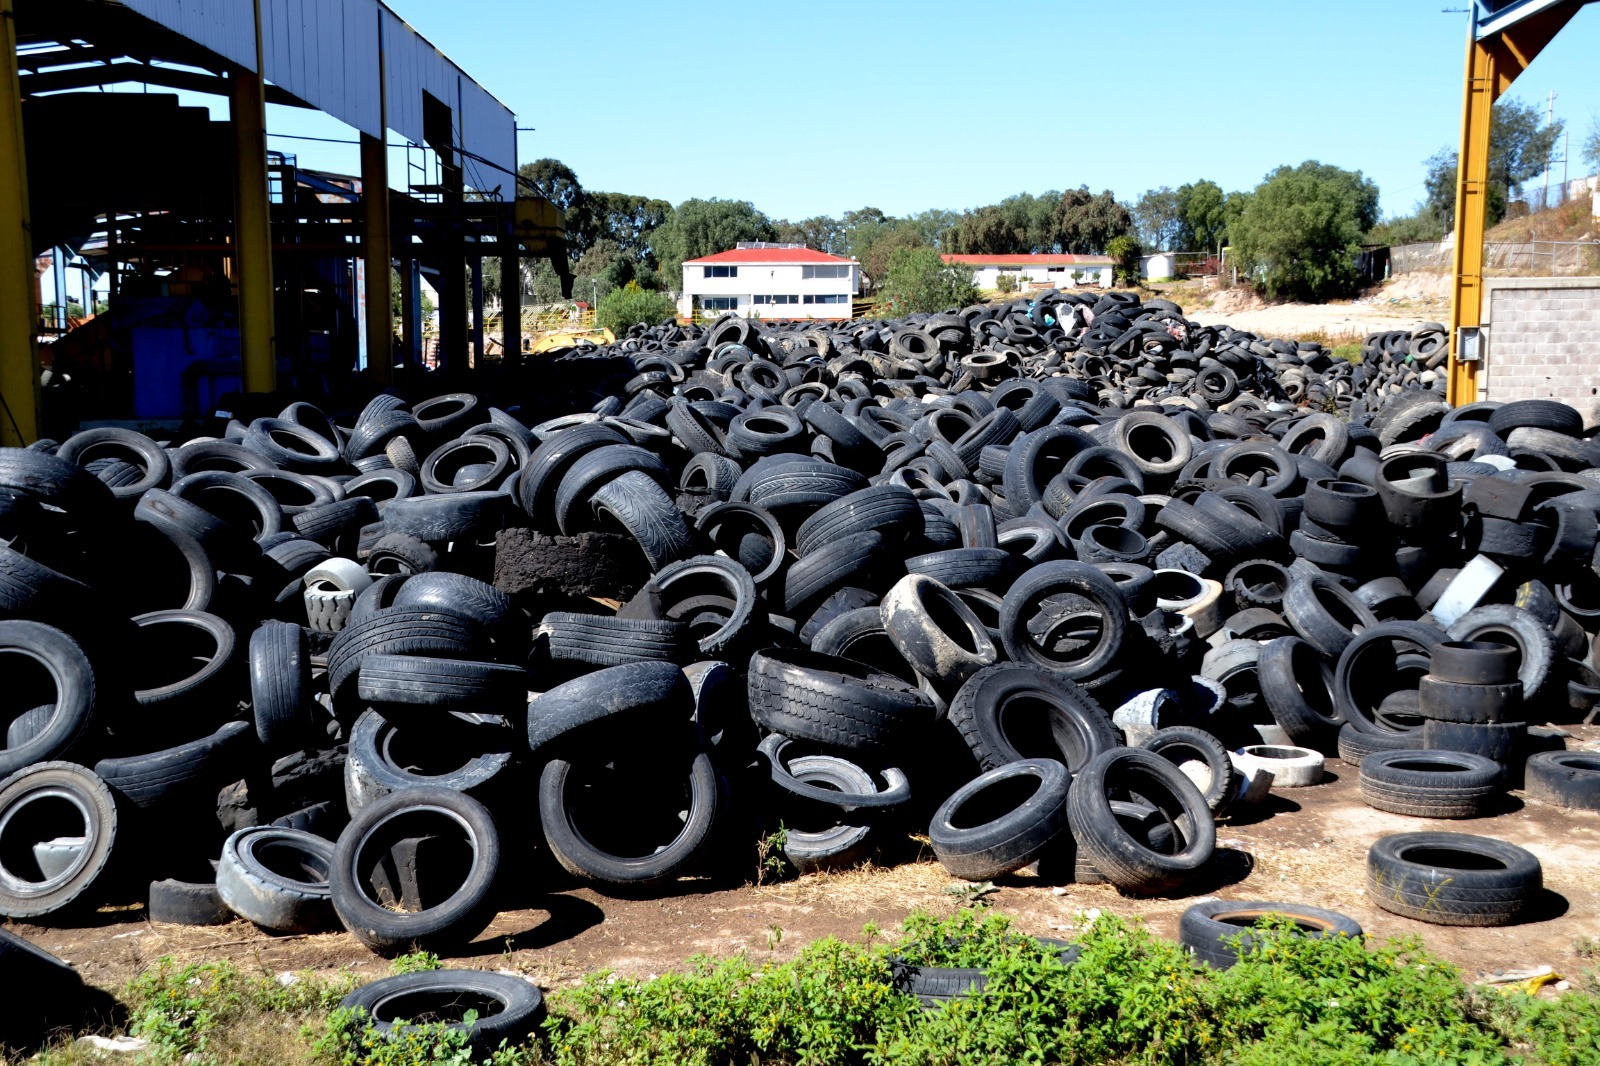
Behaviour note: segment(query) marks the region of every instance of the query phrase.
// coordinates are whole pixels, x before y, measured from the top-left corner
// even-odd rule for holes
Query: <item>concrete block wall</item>
[[[1489,278],[1485,282],[1484,319],[1490,337],[1485,371],[1479,374],[1480,398],[1500,401],[1530,398],[1548,398],[1563,401],[1581,412],[1589,426],[1600,422],[1600,278]]]

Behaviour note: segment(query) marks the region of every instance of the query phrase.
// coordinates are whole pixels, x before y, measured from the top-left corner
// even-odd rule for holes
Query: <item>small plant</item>
[[[437,955],[426,951],[421,951],[397,956],[392,961],[391,966],[393,973],[397,975],[438,970],[443,968],[443,964]]]
[[[472,1047],[466,1032],[447,1023],[393,1025],[386,1033],[373,1027],[364,1011],[340,1008],[332,1012],[311,1046],[321,1061],[344,1066],[466,1066],[473,1062]],[[462,1020],[469,1027],[476,1019],[476,1012],[467,1011]]]
[[[626,286],[612,291],[601,298],[596,314],[596,325],[609,330],[620,339],[635,325],[653,325],[674,317],[675,309],[671,300],[663,293],[642,289],[636,281],[630,281]]]
[[[1008,294],[1014,292],[1018,289],[1018,280],[1015,275],[1007,273],[999,273],[996,278],[996,287],[999,292],[1003,294]]]
[[[953,883],[944,889],[945,894],[956,897],[960,905],[964,907],[974,907],[987,905],[987,897],[998,891],[995,885],[991,882],[986,881],[981,883]]]
[[[784,848],[787,842],[787,828],[780,822],[777,829],[759,839],[757,843],[757,858],[756,885],[763,885],[782,880],[789,874],[790,866],[784,854]]]

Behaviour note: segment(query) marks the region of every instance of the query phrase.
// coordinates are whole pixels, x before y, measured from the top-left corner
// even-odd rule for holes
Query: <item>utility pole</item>
[[[1554,161],[1547,156],[1544,178],[1544,191],[1541,209],[1549,209],[1548,191],[1550,171]],[[1552,90],[1549,95],[1547,110],[1547,129],[1553,122],[1553,105],[1557,94]]]

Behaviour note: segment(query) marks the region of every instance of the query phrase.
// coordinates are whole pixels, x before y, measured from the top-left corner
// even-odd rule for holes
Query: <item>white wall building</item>
[[[1020,288],[1069,288],[1077,286],[1113,287],[1114,260],[1103,256],[1064,254],[1016,254],[1012,255],[944,254],[944,262],[969,266],[974,272],[974,285],[981,290],[997,290],[1000,274],[1009,274],[1018,280]]]
[[[1140,277],[1146,279],[1169,279],[1175,277],[1177,273],[1177,256],[1169,251],[1141,256],[1140,261]]]
[[[860,267],[857,261],[795,245],[741,242],[735,249],[685,262],[678,311],[685,318],[698,314],[712,316],[726,312],[765,319],[851,319],[853,299],[860,289]]]

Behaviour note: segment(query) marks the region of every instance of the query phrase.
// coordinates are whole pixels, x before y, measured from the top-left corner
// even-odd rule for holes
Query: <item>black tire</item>
[[[887,787],[880,790],[869,771],[836,756],[827,756],[830,765],[849,767],[865,775],[865,779],[853,777],[849,788],[830,778],[819,785],[815,779],[791,772],[793,756],[787,751],[794,743],[778,734],[769,734],[759,745],[757,751],[769,764],[771,781],[780,793],[827,807],[836,807],[845,812],[883,812],[901,807],[911,799],[910,781],[899,768],[885,768],[881,772]]]
[[[1009,552],[996,547],[988,548],[956,548],[910,557],[903,562],[908,573],[925,575],[950,588],[967,588],[982,587],[1004,590],[1014,569],[1015,557]]]
[[[413,497],[391,500],[383,512],[384,527],[390,532],[405,533],[431,543],[487,540],[509,523],[510,496],[497,492],[466,492]]]
[[[1337,659],[1355,638],[1357,630],[1379,625],[1378,619],[1370,610],[1329,576],[1318,573],[1309,575],[1301,574],[1290,584],[1283,601],[1283,615],[1298,635],[1328,659]]]
[[[535,631],[536,641],[551,661],[581,663],[598,668],[641,662],[687,662],[688,637],[685,623],[670,619],[644,619],[565,612],[547,613]]]
[[[721,782],[709,755],[704,752],[663,752],[635,753],[632,759],[606,763],[604,756],[590,756],[571,761],[557,757],[546,764],[539,782],[539,809],[545,840],[557,862],[573,876],[606,884],[637,886],[661,883],[684,873],[709,843],[721,804]],[[651,784],[672,782],[687,784],[667,801],[651,793]],[[679,755],[688,759],[688,766],[679,766]],[[639,808],[643,799],[651,817]]]
[[[242,757],[255,741],[250,723],[236,721],[227,723],[210,735],[166,749],[142,755],[102,759],[94,765],[94,771],[116,794],[136,807],[147,809],[167,807],[203,796],[205,792],[237,778]]]
[[[1015,871],[1035,861],[1067,830],[1066,799],[1071,776],[1064,765],[1048,758],[1017,761],[985,772],[952,793],[933,815],[928,836],[936,856],[950,875],[978,883]]]
[[[188,475],[174,483],[170,489],[172,495],[202,508],[231,526],[242,535],[259,541],[283,531],[285,517],[282,507],[266,488],[241,474],[216,471],[205,471]]]
[[[995,662],[999,652],[987,630],[968,606],[938,580],[919,574],[909,574],[888,591],[880,606],[885,631],[902,656],[925,678],[951,687],[959,685],[979,670]]]
[[[1287,733],[1294,744],[1325,752],[1331,750],[1343,720],[1336,709],[1333,692],[1334,673],[1323,657],[1309,643],[1294,637],[1284,637],[1265,643],[1257,662],[1257,674],[1262,694],[1275,722]]]
[[[757,632],[760,619],[755,579],[742,565],[731,559],[715,556],[697,556],[670,564],[655,574],[639,593],[618,611],[619,618],[668,620],[682,623],[702,657],[731,660],[746,653],[748,640]]]
[[[362,1012],[373,1029],[388,1038],[402,1037],[404,1024],[434,1023],[464,1034],[474,1055],[487,1055],[504,1044],[521,1045],[537,1032],[547,1013],[541,990],[520,976],[499,972],[443,969],[394,975],[360,986],[342,1000],[339,1007]],[[468,1025],[462,1016],[468,1011],[475,1011],[476,1019]]]
[[[1473,608],[1448,627],[1449,639],[1453,641],[1491,641],[1512,644],[1520,654],[1518,676],[1522,684],[1524,700],[1534,700],[1551,680],[1555,659],[1554,641],[1550,628],[1522,608],[1509,604],[1490,604]]]
[[[1396,692],[1412,691],[1406,679],[1397,675],[1398,655],[1404,653],[1427,662],[1431,648],[1439,642],[1440,632],[1431,622],[1384,622],[1366,629],[1349,643],[1339,658],[1334,674],[1335,707],[1348,725],[1357,730],[1369,733],[1420,732],[1424,720],[1414,702],[1406,716],[1401,718],[1382,709],[1384,698]]]
[[[160,611],[134,617],[138,639],[131,672],[135,700],[155,724],[169,735],[220,703],[236,702],[243,694],[236,632],[226,620],[204,612]]]
[[[653,477],[638,470],[630,470],[594,489],[589,503],[597,519],[609,519],[633,537],[643,552],[652,571],[658,572],[666,566],[692,553],[694,542],[693,535],[673,500]]]
[[[352,621],[333,641],[327,655],[328,668],[327,683],[336,711],[354,716],[359,704],[357,689],[361,662],[366,655],[376,653],[454,657],[466,659],[481,658],[488,649],[481,626],[461,614],[442,609],[390,607],[379,611],[369,619]]]
[[[1107,713],[1088,692],[1069,680],[1037,667],[1012,664],[995,664],[973,674],[950,701],[948,716],[982,768],[989,770],[1026,758],[1046,758],[1060,761],[1075,774],[1099,754],[1118,745],[1119,737]]]
[[[195,926],[208,926],[226,924],[234,920],[235,915],[219,897],[215,880],[204,882],[187,882],[173,879],[150,882],[147,898],[147,917],[155,923]]]
[[[467,660],[375,653],[364,656],[358,673],[357,692],[361,699],[374,704],[429,708],[441,711],[468,711],[498,715],[518,713],[527,705],[528,673],[523,667]]]
[[[433,494],[493,490],[500,486],[513,468],[513,460],[509,446],[502,440],[487,436],[470,436],[447,441],[430,453],[420,468],[418,478],[425,492]]]
[[[86,733],[93,718],[96,702],[96,684],[90,660],[76,641],[58,629],[33,621],[0,620],[0,675],[5,678],[7,704],[13,707],[50,707],[44,719],[26,740],[14,744],[8,735],[6,747],[0,750],[0,776],[11,774],[33,764],[59,758],[70,751]],[[27,660],[31,669],[17,660]]]
[[[375,801],[356,815],[340,836],[334,850],[329,882],[334,908],[342,924],[368,947],[381,952],[409,949],[435,950],[469,942],[493,917],[492,890],[502,861],[499,835],[489,811],[474,799],[448,789],[420,788],[398,792]],[[426,866],[431,866],[429,884],[418,885]],[[423,840],[430,845],[426,854],[416,849]]]
[[[172,470],[170,457],[158,443],[141,433],[118,427],[100,427],[81,431],[68,438],[55,452],[56,457],[84,467],[97,460],[110,458],[132,463],[139,471],[138,479],[124,486],[112,488],[112,495],[120,499],[134,499],[150,488],[164,487],[171,479]]]
[[[1418,693],[1418,706],[1421,714],[1433,721],[1475,724],[1497,723],[1522,718],[1523,686],[1516,678],[1506,684],[1474,684],[1446,681],[1431,674],[1420,678]]]
[[[892,583],[896,575],[890,563],[884,538],[876,530],[843,537],[802,557],[790,567],[785,577],[783,601],[785,610],[791,617],[804,618],[831,592],[846,585],[880,589]]]
[[[1536,899],[1543,887],[1542,869],[1537,858],[1525,849],[1493,838],[1458,833],[1420,832],[1383,836],[1370,848],[1367,866],[1367,896],[1383,910],[1433,924],[1478,927],[1510,925],[1518,920]]]
[[[417,788],[442,788],[491,801],[502,773],[510,766],[517,733],[496,716],[476,714],[437,718],[431,721],[414,718],[397,724],[374,709],[362,713],[350,730],[343,777],[346,809],[352,816],[382,797]]]
[[[1592,752],[1545,751],[1529,756],[1525,766],[1525,791],[1530,798],[1562,807],[1577,809],[1600,810],[1600,756]]]
[[[1208,809],[1215,815],[1225,811],[1233,799],[1238,783],[1238,774],[1228,751],[1218,738],[1202,729],[1186,726],[1171,726],[1156,730],[1139,745],[1146,750],[1156,753],[1174,765],[1201,789]]]
[[[1086,563],[1058,561],[1035,566],[1015,582],[1005,594],[999,621],[1000,636],[1010,660],[1053,670],[1074,681],[1092,677],[1110,668],[1121,652],[1128,623],[1128,608],[1116,584],[1103,572]],[[1089,642],[1089,651],[1079,654],[1079,648],[1060,655],[1040,645],[1031,634],[1028,622],[1049,596],[1066,594],[1086,600],[1098,615],[1098,633]]]
[[[252,422],[242,442],[246,448],[266,458],[282,469],[307,473],[325,473],[334,471],[343,465],[344,459],[335,443],[296,423],[276,418],[260,418]]]
[[[555,497],[554,510],[560,533],[570,535],[583,530],[597,529],[591,510],[591,502],[600,488],[629,472],[640,472],[662,489],[670,482],[670,474],[662,460],[653,453],[636,445],[607,445],[584,453],[571,466],[563,476]]]
[[[897,485],[878,485],[844,496],[821,508],[803,522],[795,534],[795,546],[799,556],[806,556],[827,545],[852,535],[867,532],[877,532],[890,542],[899,543],[923,529],[923,515],[917,499],[909,490]]]
[[[1067,802],[1068,817],[1077,846],[1107,880],[1127,893],[1160,894],[1178,891],[1210,860],[1216,843],[1215,823],[1205,800],[1195,785],[1164,757],[1144,749],[1114,748],[1099,755],[1074,778]],[[1136,839],[1119,823],[1111,806],[1112,790],[1132,792],[1160,810],[1173,831],[1172,851],[1157,852],[1146,842]]]
[[[917,997],[925,1008],[936,1007],[983,992],[987,986],[989,975],[983,969],[971,967],[942,967],[910,965],[898,956],[889,959],[892,986],[898,991]],[[1039,944],[1054,955],[1061,964],[1070,966],[1080,958],[1079,946],[1062,941],[1037,938]]]
[[[636,731],[642,725],[654,722],[670,727],[689,722],[694,710],[693,692],[681,669],[666,662],[639,662],[602,669],[550,689],[529,702],[527,723],[529,751],[537,757],[549,750],[560,753],[563,742],[579,743],[595,724],[604,722],[607,729]]]
[[[910,684],[850,660],[806,651],[770,649],[755,654],[750,661],[748,689],[751,715],[759,726],[797,740],[805,740],[841,749],[889,753],[933,722],[933,707],[927,696]]]
[[[1520,763],[1528,755],[1528,730],[1525,722],[1508,722],[1481,724],[1468,724],[1430,720],[1424,723],[1422,734],[1422,749],[1465,753],[1489,759],[1500,765],[1509,783],[1514,785],[1520,777]]]
[[[328,878],[334,843],[303,831],[270,826],[243,828],[230,835],[223,847],[216,878],[216,894],[234,913],[268,931],[287,934],[304,934],[320,931],[332,924],[334,917]]]
[[[306,633],[300,625],[269,620],[261,624],[252,635],[249,646],[250,686],[252,714],[258,739],[269,754],[283,754],[301,747],[312,739],[311,665]]]
[[[1422,731],[1399,733],[1361,731],[1347,722],[1338,730],[1337,749],[1340,760],[1351,766],[1359,767],[1368,755],[1381,752],[1422,750],[1424,743]]]
[[[379,538],[373,545],[366,558],[367,570],[376,577],[395,574],[410,576],[439,569],[439,554],[430,544],[408,534],[390,533]]]
[[[1433,676],[1445,681],[1477,685],[1503,685],[1517,680],[1520,655],[1516,647],[1498,642],[1476,641],[1444,641],[1434,648],[1431,655]]]
[[[82,766],[69,762],[41,761],[0,780],[0,851],[5,857],[0,886],[0,915],[12,918],[31,918],[58,912],[84,901],[110,862],[118,831],[118,810],[111,791],[101,779]],[[61,869],[40,869],[34,845],[54,841],[69,841],[70,856]]]
[[[1503,439],[1517,428],[1531,428],[1555,431],[1570,437],[1580,437],[1583,431],[1583,416],[1571,406],[1558,401],[1532,399],[1508,401],[1489,413],[1488,428]]]
[[[1370,754],[1361,761],[1359,780],[1363,799],[1370,806],[1393,813],[1426,818],[1472,818],[1482,814],[1489,800],[1504,790],[1501,765],[1484,757],[1465,753],[1421,749]]]
[[[1290,935],[1318,938],[1345,937],[1360,939],[1365,935],[1358,922],[1337,912],[1295,903],[1245,902],[1214,900],[1192,905],[1184,911],[1179,924],[1179,943],[1190,950],[1197,960],[1216,969],[1227,969],[1275,935],[1257,927],[1264,918],[1288,919],[1295,926]]]

